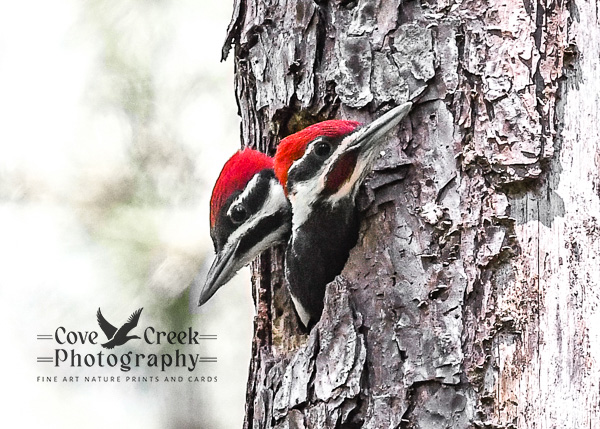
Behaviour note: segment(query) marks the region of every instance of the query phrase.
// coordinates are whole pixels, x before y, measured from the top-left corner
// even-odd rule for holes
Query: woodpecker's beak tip
[[[378,118],[360,129],[353,135],[353,143],[348,146],[347,150],[355,150],[358,146],[366,150],[370,148],[403,119],[407,116],[413,106],[413,102],[409,101],[395,107]]]
[[[201,306],[207,302],[218,290],[222,286],[233,277],[236,271],[235,267],[232,263],[232,258],[238,246],[231,246],[223,248],[216,256],[208,272],[206,279],[199,296],[198,306]]]

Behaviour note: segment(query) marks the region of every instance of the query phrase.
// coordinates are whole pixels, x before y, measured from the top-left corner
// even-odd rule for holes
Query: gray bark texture
[[[598,2],[488,0],[402,2],[397,0],[319,1],[236,0],[223,55],[233,46],[236,92],[242,123],[243,145],[257,148],[272,155],[280,139],[317,121],[334,118],[370,121],[429,82],[429,89],[388,143],[358,198],[362,216],[360,237],[342,273],[328,287],[323,317],[308,335],[299,328],[284,285],[281,248],[266,253],[255,262],[253,279],[257,313],[248,386],[246,428],[600,428],[600,108],[600,16]]]

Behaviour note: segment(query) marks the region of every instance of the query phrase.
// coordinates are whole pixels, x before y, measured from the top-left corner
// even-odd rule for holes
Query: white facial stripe
[[[313,203],[318,199],[319,195],[324,187],[323,180],[318,177],[310,181],[299,182],[295,184],[293,193],[289,194],[289,199],[292,206],[292,229],[294,235],[296,230],[296,229],[302,225],[307,219],[313,207]]]
[[[310,320],[310,316],[306,310],[294,295],[290,293],[293,303],[297,313],[305,327],[307,327]]]
[[[360,185],[364,179],[371,171],[377,157],[379,145],[377,145],[367,151],[361,152],[357,160],[355,168],[351,176],[340,188],[335,194],[331,195],[328,199],[333,205],[337,204],[341,199],[345,198],[351,193],[351,198],[355,198]]]
[[[287,202],[286,197],[283,188],[277,179],[273,178],[270,181],[269,193],[267,198],[261,210],[255,216],[262,215],[261,217],[274,214],[282,208],[286,208]]]
[[[339,200],[345,197],[350,193],[356,193],[358,187],[355,187],[356,184],[367,166],[363,167],[365,158],[365,154],[361,152],[358,157],[356,165],[350,178],[342,184],[342,187],[334,194],[327,198],[333,205],[337,204]],[[343,153],[352,142],[356,141],[356,133],[351,133],[342,140],[336,152]],[[331,172],[334,167],[333,161],[327,164],[327,172],[324,177],[327,177]],[[356,132],[360,132],[360,128],[359,130]]]
[[[353,199],[358,189],[357,184],[360,184],[372,169],[380,149],[386,142],[385,135],[401,121],[408,113],[412,106],[412,102],[407,102],[392,109],[368,125],[360,128],[343,139],[338,149],[341,153],[347,149],[347,147],[358,140],[364,139],[368,140],[361,143],[360,155],[357,160],[357,164],[351,176],[336,193],[327,199],[334,205],[341,199],[347,197],[351,192]],[[329,166],[326,176],[330,173],[332,166]]]
[[[320,173],[308,180],[295,183],[293,188],[288,196],[292,206],[292,232],[295,237],[295,232],[308,218],[311,212],[313,204],[323,192],[325,188],[325,179],[332,169],[338,153],[343,153],[347,148],[355,139],[353,133],[343,138],[333,155],[329,157],[320,169],[321,172],[327,171],[327,174]],[[361,175],[360,168],[364,157],[360,156],[355,169],[350,179],[333,195],[324,200],[334,205],[338,203],[340,199],[348,195],[349,192],[357,192],[354,187]],[[314,150],[316,143],[322,140],[322,138],[317,138],[313,142],[309,143],[308,148],[303,157],[293,163],[289,171],[302,162],[304,158]]]
[[[244,201],[250,194],[257,185],[260,176],[256,173],[248,183],[240,195],[233,201],[228,210],[227,216],[231,216],[231,212],[234,207]]]
[[[295,195],[299,193],[299,188],[308,189],[317,196],[324,188],[324,180],[319,179],[327,175],[317,173],[314,177],[302,182],[297,182],[294,186],[290,193],[290,200],[291,202]],[[315,150],[316,144],[324,140],[324,137],[317,137],[307,145],[307,148],[302,157],[293,162],[288,171],[288,177],[298,165],[300,165],[304,160],[307,157]],[[323,171],[329,168],[335,158],[332,154],[318,171]],[[338,148],[334,153],[340,149]]]
[[[312,141],[307,144],[307,147],[302,157],[294,161],[288,170],[288,177],[293,171],[296,166],[302,163],[304,159],[312,153],[315,149],[316,143],[323,141],[325,139],[322,137],[317,137]]]
[[[306,181],[298,182],[294,184],[293,189],[288,189],[289,192],[288,197],[292,206],[292,228],[293,234],[296,229],[306,221],[310,212],[312,204],[318,197],[324,187],[324,181],[319,179],[321,175],[317,174],[316,176]],[[288,172],[288,177],[298,165],[300,165],[304,160],[314,149],[315,143],[324,140],[319,137],[307,145],[307,148],[302,157],[293,162]]]
[[[227,273],[227,277],[222,279],[220,278],[218,282],[223,283],[229,281],[234,276],[237,271],[248,264],[257,256],[264,251],[276,244],[284,237],[287,230],[287,225],[282,225],[281,227],[266,236],[259,242],[255,245],[245,254],[239,259],[231,258],[226,269],[223,270],[223,274]],[[226,245],[226,250],[235,245],[234,241],[229,240]]]
[[[292,239],[296,238],[296,230],[307,220],[311,210],[311,206],[323,193],[325,186],[325,179],[331,172],[334,167],[335,160],[357,141],[363,139],[369,139],[360,143],[361,148],[355,149],[360,151],[354,171],[348,180],[343,183],[340,189],[334,194],[322,200],[334,206],[344,198],[355,198],[359,185],[370,172],[376,159],[380,148],[386,141],[383,137],[406,116],[413,105],[410,101],[394,108],[377,119],[373,123],[357,129],[343,138],[335,151],[322,166],[316,176],[306,181],[295,183],[293,189],[289,189],[289,198],[292,205]],[[289,170],[288,174],[312,152],[320,139],[318,138],[310,142],[303,157],[293,163]]]
[[[256,227],[260,220],[275,213],[285,207],[287,203],[283,189],[276,179],[271,179],[271,184],[268,195],[263,205],[260,210],[252,215],[231,234],[228,239],[224,247],[230,247],[236,245],[244,234]],[[285,227],[277,230],[277,232],[270,234],[253,247],[253,249],[259,248],[258,253],[269,247],[269,241],[274,239],[276,236],[285,232]],[[231,206],[238,203],[248,196],[252,187],[256,185],[257,176],[255,175],[241,195],[235,199]],[[245,265],[256,256],[257,253],[249,252],[250,257],[240,267]]]

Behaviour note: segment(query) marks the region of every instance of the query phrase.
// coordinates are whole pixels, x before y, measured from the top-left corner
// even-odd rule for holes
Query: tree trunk
[[[600,321],[600,212],[599,89],[600,25],[598,3],[532,2],[527,1],[401,2],[397,0],[319,1],[269,1],[236,0],[223,57],[234,44],[236,94],[242,119],[242,143],[273,154],[279,139],[312,123],[336,117],[368,122],[430,81],[428,91],[390,140],[359,197],[362,219],[360,238],[343,271],[328,287],[323,318],[308,335],[298,327],[283,281],[282,248],[262,255],[254,266],[254,291],[258,311],[248,387],[246,427],[485,428],[599,428],[600,337],[593,321]]]

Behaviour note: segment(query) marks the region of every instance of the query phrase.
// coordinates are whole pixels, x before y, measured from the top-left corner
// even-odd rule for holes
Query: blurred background
[[[239,120],[234,96],[232,60],[220,64],[220,51],[234,2],[179,0],[25,0],[0,2],[0,323],[3,328],[1,361],[3,406],[2,427],[64,427],[229,428],[241,427],[251,342],[253,310],[248,268],[242,272],[201,309],[196,309],[192,279],[205,274],[214,255],[208,229],[208,204],[212,187],[225,161],[239,146]],[[36,356],[52,356],[56,343],[36,340],[36,334],[53,334],[58,326],[77,331],[99,330],[95,315],[99,306],[107,319],[115,325],[123,323],[136,308],[144,307],[139,327],[153,326],[160,330],[185,330],[190,325],[203,334],[217,334],[217,339],[192,347],[181,347],[183,352],[218,357],[218,363],[202,363],[193,375],[218,377],[217,383],[157,383],[145,382],[57,383],[36,381],[39,376],[100,376],[189,375],[186,370],[162,372],[140,368],[124,373],[115,368],[54,368],[52,363],[36,363]],[[149,353],[148,346],[138,340],[127,343],[134,352]],[[80,353],[98,353],[99,346],[76,346]],[[151,353],[175,351],[153,347]]]

